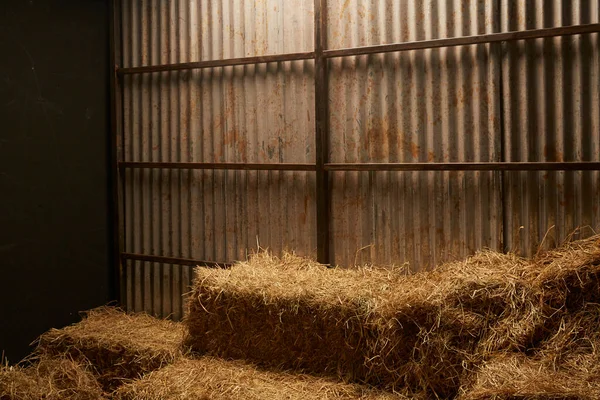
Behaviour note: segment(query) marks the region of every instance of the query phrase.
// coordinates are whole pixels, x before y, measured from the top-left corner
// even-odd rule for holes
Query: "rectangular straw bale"
[[[437,270],[408,276],[401,270],[371,268],[332,269],[286,253],[282,259],[262,253],[227,270],[197,268],[186,321],[189,331],[188,343],[196,352],[253,361],[260,364],[336,375],[345,379],[395,389],[407,387],[416,392],[426,391],[435,396],[452,397],[457,391],[466,366],[486,328],[520,308],[518,304],[525,297],[522,279],[524,261],[514,256],[482,251],[465,261],[446,265]]]
[[[532,261],[537,267],[532,271],[536,272],[530,278],[534,284],[538,285],[543,292],[544,303],[551,307],[553,311],[568,309],[571,310],[579,308],[584,302],[600,302],[600,236],[594,236],[587,239],[567,243],[559,248],[543,253]]]
[[[31,400],[40,398],[40,386],[36,378],[27,373],[25,369],[17,366],[12,367],[5,365],[0,365],[0,399],[5,400]]]
[[[67,358],[43,358],[41,359],[30,360],[31,364],[27,366],[12,366],[0,365],[0,399],[5,400],[101,400],[105,399],[101,386],[89,369],[89,365],[79,363]]]
[[[231,399],[248,400],[278,399],[297,400],[407,400],[407,397],[382,392],[357,385],[344,384],[329,379],[305,375],[261,370],[249,364],[209,357],[196,359],[182,359],[167,367],[149,374],[141,379],[122,386],[114,393],[114,400],[190,400],[194,399],[213,400],[227,400]]]
[[[465,388],[457,400],[545,400],[549,399],[580,400],[596,400],[600,398],[600,388],[597,377],[593,376],[583,368],[572,369],[566,368],[557,368],[535,359],[529,358],[522,354],[504,354],[484,364],[475,375],[474,384],[469,388]]]
[[[563,319],[580,311],[586,303],[600,303],[600,236],[595,236],[587,239],[566,243],[558,248],[542,253],[530,260],[523,270],[523,277],[529,289],[525,293],[525,298],[520,302],[520,306],[509,318],[505,318],[496,326],[490,326],[485,339],[480,342],[478,353],[485,353],[503,350],[524,351],[536,348],[551,335],[558,330]]]
[[[600,376],[600,304],[594,303],[586,303],[579,311],[565,314],[556,325],[557,327],[538,347],[531,352],[546,364],[574,370],[584,371],[592,376]]]
[[[59,355],[65,354],[77,360],[87,361],[91,364],[101,383],[108,390],[112,389],[128,379],[135,379],[142,375],[171,363],[181,356],[184,325],[170,321],[158,319],[145,314],[129,315],[115,308],[103,307],[87,312],[82,321],[62,329],[52,329],[39,338],[36,352],[40,354]]]
[[[597,302],[598,290],[598,238],[592,239],[571,243],[545,254],[533,261],[529,272],[537,272],[531,276],[532,283],[539,285],[541,302],[539,307],[545,318],[539,328],[539,341],[529,343],[526,353],[501,354],[490,358],[479,367],[477,373],[463,384],[462,393],[458,400],[496,399],[501,400],[572,399],[583,400],[600,399],[600,306]],[[532,320],[524,319],[523,324],[530,324]]]

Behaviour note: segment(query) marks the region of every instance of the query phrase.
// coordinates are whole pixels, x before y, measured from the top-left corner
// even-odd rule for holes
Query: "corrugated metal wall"
[[[314,162],[314,66],[312,61],[291,62],[126,76],[124,82],[124,153],[127,161],[218,162]],[[140,170],[127,170],[125,194],[126,252],[228,262],[244,258],[258,246],[280,252],[286,248],[308,256],[315,256],[316,242],[315,178],[311,172]],[[129,67],[303,51],[313,48],[312,1],[161,1],[125,0],[123,4],[123,67]],[[131,261],[127,268],[128,304],[131,309],[181,316],[181,297],[191,279],[191,268]]]
[[[498,45],[482,45],[332,59],[330,64],[331,162],[419,162],[500,161],[500,70]],[[501,176],[496,172],[337,172],[332,176],[334,261],[343,265],[368,262],[383,264],[409,262],[414,269],[426,268],[445,260],[461,257],[481,247],[499,248],[502,240]],[[491,33],[499,31],[497,2],[472,0],[408,1],[351,0],[329,2],[329,48],[339,48]]]
[[[600,161],[600,74],[598,33],[574,36],[504,43],[502,56],[504,123],[504,139],[507,161]],[[504,182],[506,247],[528,254],[534,253],[546,235],[544,246],[558,244],[579,227],[586,227],[582,233],[589,235],[592,228],[600,228],[600,176],[598,171],[572,172],[556,172],[506,172]],[[599,22],[600,2],[584,0],[572,1],[552,0],[502,1],[502,31],[509,31],[592,23]]]
[[[333,59],[329,61],[330,162],[600,161],[600,78],[598,34],[501,44],[489,44]],[[531,254],[552,225],[556,225],[545,244],[560,240],[579,226],[600,227],[600,177],[598,172],[331,172],[330,177],[332,196],[332,261],[343,266],[358,263],[397,264],[409,262],[415,271],[466,255],[482,247],[519,249]],[[314,122],[314,61],[294,61],[277,63],[124,76],[124,161],[315,163]],[[259,245],[279,252],[288,248],[308,257],[316,254],[315,172],[193,171],[133,169],[125,173],[125,252],[221,261],[240,260]],[[122,0],[123,67],[313,51],[313,0]],[[327,48],[333,49],[584,23],[598,22],[599,1],[437,0],[328,0]],[[181,317],[182,297],[191,279],[191,267],[132,261],[127,265],[128,308]]]

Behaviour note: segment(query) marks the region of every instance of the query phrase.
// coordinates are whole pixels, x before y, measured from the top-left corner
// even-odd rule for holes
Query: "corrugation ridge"
[[[169,111],[167,120],[168,120],[169,155],[172,160],[181,161],[178,149],[178,133],[177,118],[179,111],[177,104],[177,87],[172,83],[178,79],[179,72],[169,72],[167,76],[168,88],[167,98]],[[169,189],[169,217],[170,221],[169,232],[169,252],[174,255],[179,253],[178,229],[180,216],[178,208],[178,194],[179,192],[178,183],[180,176],[180,171],[170,170]],[[168,63],[174,63],[178,61],[177,53],[178,43],[178,38],[176,26],[179,22],[177,12],[177,2],[169,2],[168,14],[169,30]],[[169,285],[171,312],[175,314],[177,307],[179,272],[179,268],[174,268],[171,272]]]
[[[137,227],[132,234],[134,243],[134,252],[141,252],[143,247],[143,229],[143,207],[138,205],[142,202],[143,192],[143,175],[142,171],[135,171],[134,186],[135,193],[134,194],[133,215],[135,219],[135,227]],[[142,146],[143,104],[142,95],[143,77],[139,75],[135,89],[137,93],[133,107],[134,128],[132,132],[132,138],[134,155],[137,160],[141,160]],[[133,57],[136,61],[133,65],[141,65],[142,61],[142,55],[144,50],[142,46],[142,20],[143,3],[139,3],[137,7],[132,7],[134,11],[133,18],[139,17],[137,25],[132,25],[136,30],[133,37],[139,41],[135,43]],[[143,310],[144,302],[144,287],[143,283],[144,271],[144,267],[142,263],[135,261],[134,281],[139,292],[135,295],[134,309],[139,312]]]
[[[186,161],[193,161],[193,146],[194,142],[193,137],[196,134],[194,120],[196,120],[195,112],[194,89],[195,85],[194,76],[195,71],[186,71],[184,82],[187,89],[187,126],[185,130],[186,140]],[[194,177],[195,171],[186,171],[187,185],[186,213],[183,216],[186,223],[186,232],[182,232],[186,242],[185,245],[186,249],[183,253],[189,258],[193,258],[193,248],[194,226],[193,221],[194,191]],[[197,52],[194,48],[194,41],[196,26],[195,16],[192,11],[194,8],[194,1],[190,0],[187,4],[186,8],[183,12],[183,16],[186,17],[185,42],[182,50],[185,61],[189,62],[198,58]],[[183,266],[181,277],[182,284],[180,296],[180,304],[178,312],[178,319],[183,317],[185,305],[184,298],[184,294],[189,292],[190,270],[188,266]]]
[[[159,86],[160,90],[159,105],[159,128],[160,134],[159,157],[161,161],[171,161],[169,123],[168,119],[169,111],[168,92],[169,94],[169,72],[164,72],[159,74]],[[160,234],[161,240],[158,254],[162,254],[171,255],[170,238],[168,232],[171,232],[171,220],[169,211],[171,208],[171,199],[169,191],[171,174],[171,170],[162,170],[160,177],[160,197],[162,205],[160,215],[161,220],[160,227]],[[160,32],[158,45],[160,50],[159,61],[162,64],[169,62],[170,40],[168,18],[169,15],[168,4],[161,2],[158,27]],[[161,264],[161,271],[160,275],[162,304],[160,317],[172,314],[172,305],[170,300],[172,293],[171,268],[167,265]]]
[[[150,216],[149,220],[150,228],[149,249],[148,247],[149,254],[157,254],[161,234],[160,219],[160,171],[150,170],[149,173],[148,183],[151,195],[149,198],[149,210]],[[149,76],[149,98],[148,159],[151,161],[159,161],[159,156],[158,151],[160,138],[159,125],[157,89],[159,84],[157,74],[153,74]],[[162,293],[160,291],[160,266],[156,263],[148,263],[148,267],[150,276],[149,288],[150,296],[150,303],[145,309],[150,313],[156,315],[161,314],[160,305]],[[151,65],[159,62],[159,51],[158,31],[156,28],[159,12],[156,0],[152,0],[149,7],[149,23],[152,27],[149,31],[149,41],[148,58]]]
[[[141,252],[147,254],[151,252],[152,238],[153,234],[152,219],[152,170],[143,170],[141,178],[141,209],[142,227],[140,232],[141,238]],[[151,109],[151,81],[152,77],[149,75],[142,75],[141,102],[140,112],[141,120],[141,135],[140,158],[145,161],[150,160],[151,154],[151,118],[152,114]],[[150,65],[152,49],[150,24],[151,20],[152,2],[149,0],[142,0],[142,5],[141,9],[142,17],[141,31],[142,65]],[[152,311],[152,277],[151,270],[152,264],[144,262],[141,265],[143,269],[143,299],[142,310],[151,313]]]

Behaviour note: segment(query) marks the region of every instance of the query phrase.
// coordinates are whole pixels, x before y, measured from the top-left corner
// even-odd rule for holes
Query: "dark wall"
[[[79,311],[104,304],[112,298],[109,211],[109,66],[108,0],[1,0],[0,8],[0,349],[11,362],[16,362],[29,351],[28,344],[47,329],[63,326],[77,320]]]

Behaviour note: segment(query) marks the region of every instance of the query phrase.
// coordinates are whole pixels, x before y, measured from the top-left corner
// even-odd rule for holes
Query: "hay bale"
[[[533,352],[544,341],[558,330],[563,318],[580,310],[583,305],[589,302],[600,302],[600,236],[595,236],[587,239],[565,243],[561,247],[542,253],[520,267],[523,288],[521,292],[522,298],[513,304],[519,308],[506,318],[502,318],[499,324],[490,326],[485,338],[480,342],[477,353],[483,355],[503,351]]]
[[[566,368],[554,369],[538,360],[528,358],[520,353],[511,355],[502,355],[484,364],[477,373],[474,385],[459,396],[459,400],[557,400],[561,399],[568,400],[597,400],[600,396],[600,385],[596,376],[594,377],[582,369],[570,369]]]
[[[0,366],[0,400],[38,400],[42,399],[51,400],[98,400],[105,399],[101,386],[89,369],[89,365],[79,363],[67,358],[45,358],[37,360],[32,360],[32,364],[26,367],[20,366],[9,367],[5,366]]]
[[[537,348],[528,349],[529,356],[522,353],[504,354],[492,358],[481,366],[471,380],[464,384],[460,400],[496,399],[501,400],[521,399],[525,400],[542,399],[600,399],[600,314],[600,304],[592,303],[584,303],[578,312],[562,314],[556,323],[559,328],[538,344]]]
[[[27,400],[40,399],[43,393],[37,379],[25,371],[25,369],[17,366],[13,367],[10,367],[6,365],[0,365],[0,399],[5,400]]]
[[[141,379],[122,386],[114,393],[114,400],[184,400],[189,399],[218,400],[232,399],[249,400],[277,399],[300,400],[315,400],[319,399],[342,400],[358,399],[367,400],[402,400],[408,397],[381,392],[361,386],[344,384],[323,378],[282,372],[262,371],[251,365],[239,362],[229,361],[208,357],[197,359],[183,359],[167,367],[149,374]]]
[[[195,351],[230,358],[247,359],[262,365],[337,375],[343,378],[392,389],[409,388],[416,392],[427,391],[430,395],[449,398],[456,394],[461,380],[472,360],[478,358],[474,352],[480,340],[491,326],[519,311],[527,300],[528,288],[523,276],[526,262],[513,255],[504,255],[487,251],[479,253],[465,261],[446,265],[436,270],[408,276],[401,270],[371,268],[333,269],[287,254],[281,259],[262,253],[227,270],[197,268],[193,291],[189,298],[186,322],[189,332],[187,342]]]
[[[129,315],[117,309],[105,307],[88,311],[82,321],[62,329],[53,329],[44,334],[38,339],[37,354],[58,356],[66,354],[76,360],[90,363],[101,384],[108,390],[112,390],[125,380],[133,379],[171,363],[181,356],[184,327],[180,324],[165,320],[160,320],[145,314]]]
[[[600,376],[600,304],[594,303],[586,303],[577,312],[563,316],[558,323],[556,331],[544,341],[535,352],[536,357],[543,363],[554,368],[562,368],[574,371],[581,370],[585,374]]]
[[[595,302],[600,302],[600,236],[596,236],[586,239],[567,243],[559,248],[545,253],[533,260],[536,267],[536,273],[530,278],[534,284],[541,288],[545,304],[549,307],[551,312],[561,311],[571,312],[581,307],[584,303]]]

